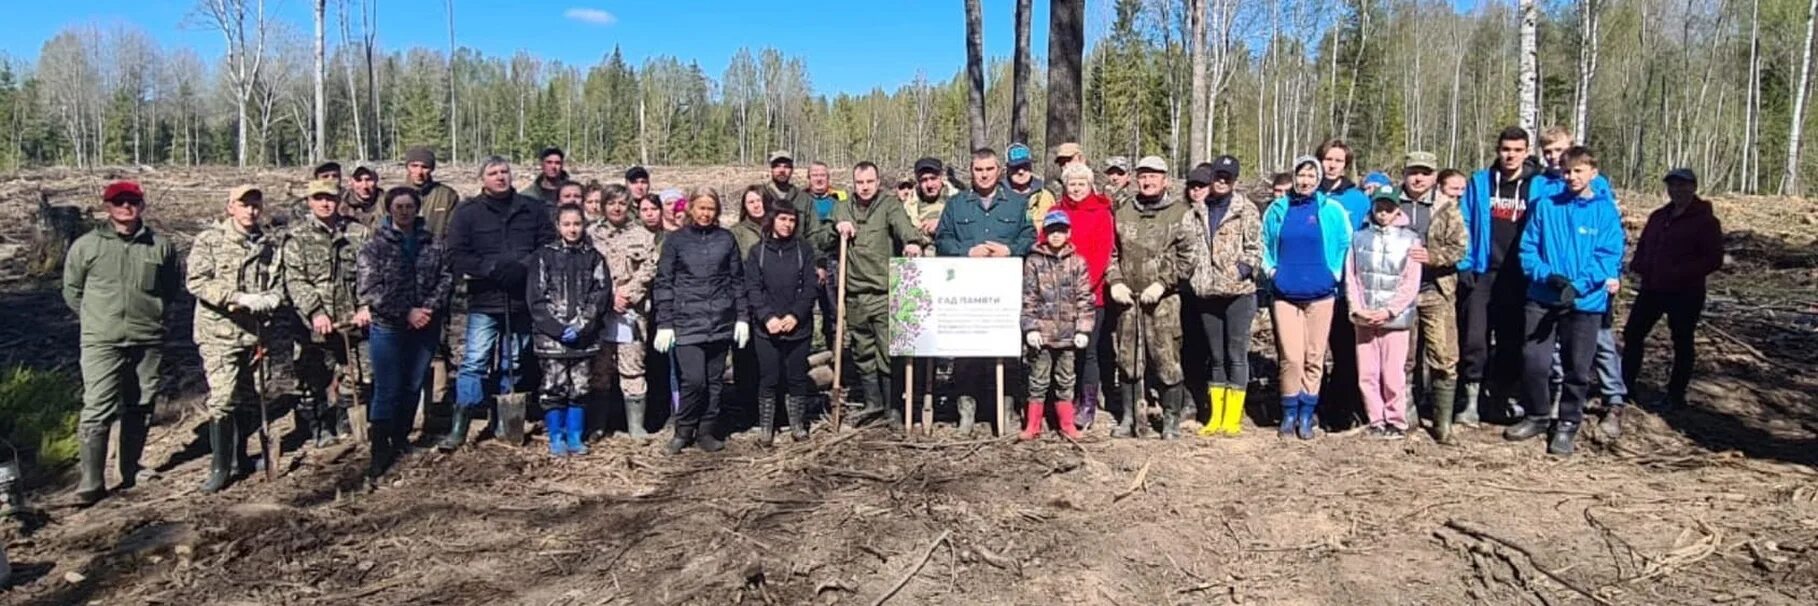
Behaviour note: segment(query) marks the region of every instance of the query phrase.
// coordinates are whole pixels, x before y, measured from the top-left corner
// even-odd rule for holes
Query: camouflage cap
[[[340,188],[333,179],[317,179],[309,182],[306,188],[306,198],[313,198],[320,196],[338,197],[340,194]]]
[[[1109,171],[1115,169],[1128,173],[1130,169],[1130,162],[1128,158],[1124,156],[1113,156],[1106,159],[1104,171]]]
[[[250,202],[253,198],[262,202],[263,196],[262,190],[256,186],[250,185],[243,185],[233,188],[230,192],[228,198],[228,202],[237,201],[245,201]]]

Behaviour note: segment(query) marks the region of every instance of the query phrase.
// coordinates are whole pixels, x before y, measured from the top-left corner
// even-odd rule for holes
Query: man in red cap
[[[164,311],[183,287],[175,248],[170,241],[143,224],[145,198],[138,183],[121,181],[108,185],[102,196],[108,221],[75,241],[64,261],[63,297],[80,319],[80,359],[84,390],[78,429],[81,479],[76,498],[86,507],[106,497],[105,470],[112,424],[117,418],[122,426],[117,457],[121,488],[130,488],[141,478],[139,465],[160,384],[161,345],[165,336]]]

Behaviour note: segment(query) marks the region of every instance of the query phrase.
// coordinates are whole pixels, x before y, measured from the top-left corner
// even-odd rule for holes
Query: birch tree
[[[315,0],[314,5],[315,28],[314,33],[314,56],[315,60],[313,73],[314,95],[314,137],[310,151],[311,162],[320,162],[325,157],[326,125],[325,84],[325,38],[326,0]]]
[[[236,161],[238,166],[245,167],[247,162],[248,108],[264,62],[268,29],[263,0],[201,0],[199,9],[222,36],[227,48],[227,59],[224,68],[233,92],[232,100],[236,113]]]
[[[1530,133],[1531,141],[1537,128],[1539,113],[1538,60],[1538,47],[1537,32],[1540,13],[1537,0],[1519,0],[1520,14],[1520,47],[1519,54],[1520,66],[1518,78],[1518,107],[1519,125]]]
[[[1189,44],[1191,59],[1191,86],[1189,120],[1190,124],[1188,161],[1190,165],[1196,165],[1209,159],[1209,110],[1207,40],[1206,21],[1207,13],[1206,0],[1187,0],[1187,17],[1189,24]]]
[[[1794,107],[1790,125],[1787,161],[1781,188],[1781,195],[1797,196],[1801,195],[1800,170],[1802,163],[1802,141],[1804,114],[1809,92],[1812,64],[1812,56],[1815,28],[1818,24],[1818,0],[1811,0],[1806,15],[1806,32],[1801,50],[1801,68],[1797,87],[1794,91]]]

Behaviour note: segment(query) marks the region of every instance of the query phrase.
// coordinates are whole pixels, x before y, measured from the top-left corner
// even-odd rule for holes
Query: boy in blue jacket
[[[1584,413],[1599,328],[1612,298],[1606,283],[1618,276],[1625,241],[1616,207],[1608,192],[1591,186],[1599,174],[1594,154],[1582,146],[1567,150],[1561,160],[1564,187],[1534,201],[1528,212],[1528,223],[1520,239],[1520,262],[1528,283],[1520,396],[1527,416],[1503,432],[1507,441],[1528,440],[1552,429],[1548,453],[1569,456]],[[1565,373],[1556,422],[1549,418],[1549,374],[1556,345],[1560,353]]]

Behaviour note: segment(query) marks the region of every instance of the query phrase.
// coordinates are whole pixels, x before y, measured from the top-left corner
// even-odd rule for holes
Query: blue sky
[[[516,2],[455,0],[458,43],[492,55],[509,55],[520,49],[569,64],[592,65],[617,44],[633,64],[648,56],[666,54],[697,61],[716,80],[737,48],[770,46],[806,60],[816,90],[824,92],[866,92],[874,86],[892,88],[911,81],[920,69],[933,81],[951,76],[964,62],[964,22],[962,0],[793,0],[773,2],[690,0],[529,0]],[[220,36],[193,15],[195,0],[68,0],[14,2],[0,36],[0,52],[17,60],[34,61],[43,43],[66,26],[135,24],[168,48],[191,47],[207,60],[218,57],[224,46]],[[448,45],[443,0],[379,0],[380,45],[390,49],[420,46],[441,49]],[[984,0],[985,46],[988,56],[1008,56],[1013,48],[1013,1]],[[267,11],[304,33],[312,30],[311,0],[267,0]],[[1046,54],[1047,1],[1035,1],[1031,45],[1038,57]],[[1088,37],[1104,28],[1109,17],[1107,1],[1088,0]],[[329,44],[338,44],[334,14],[341,0],[330,0]]]

